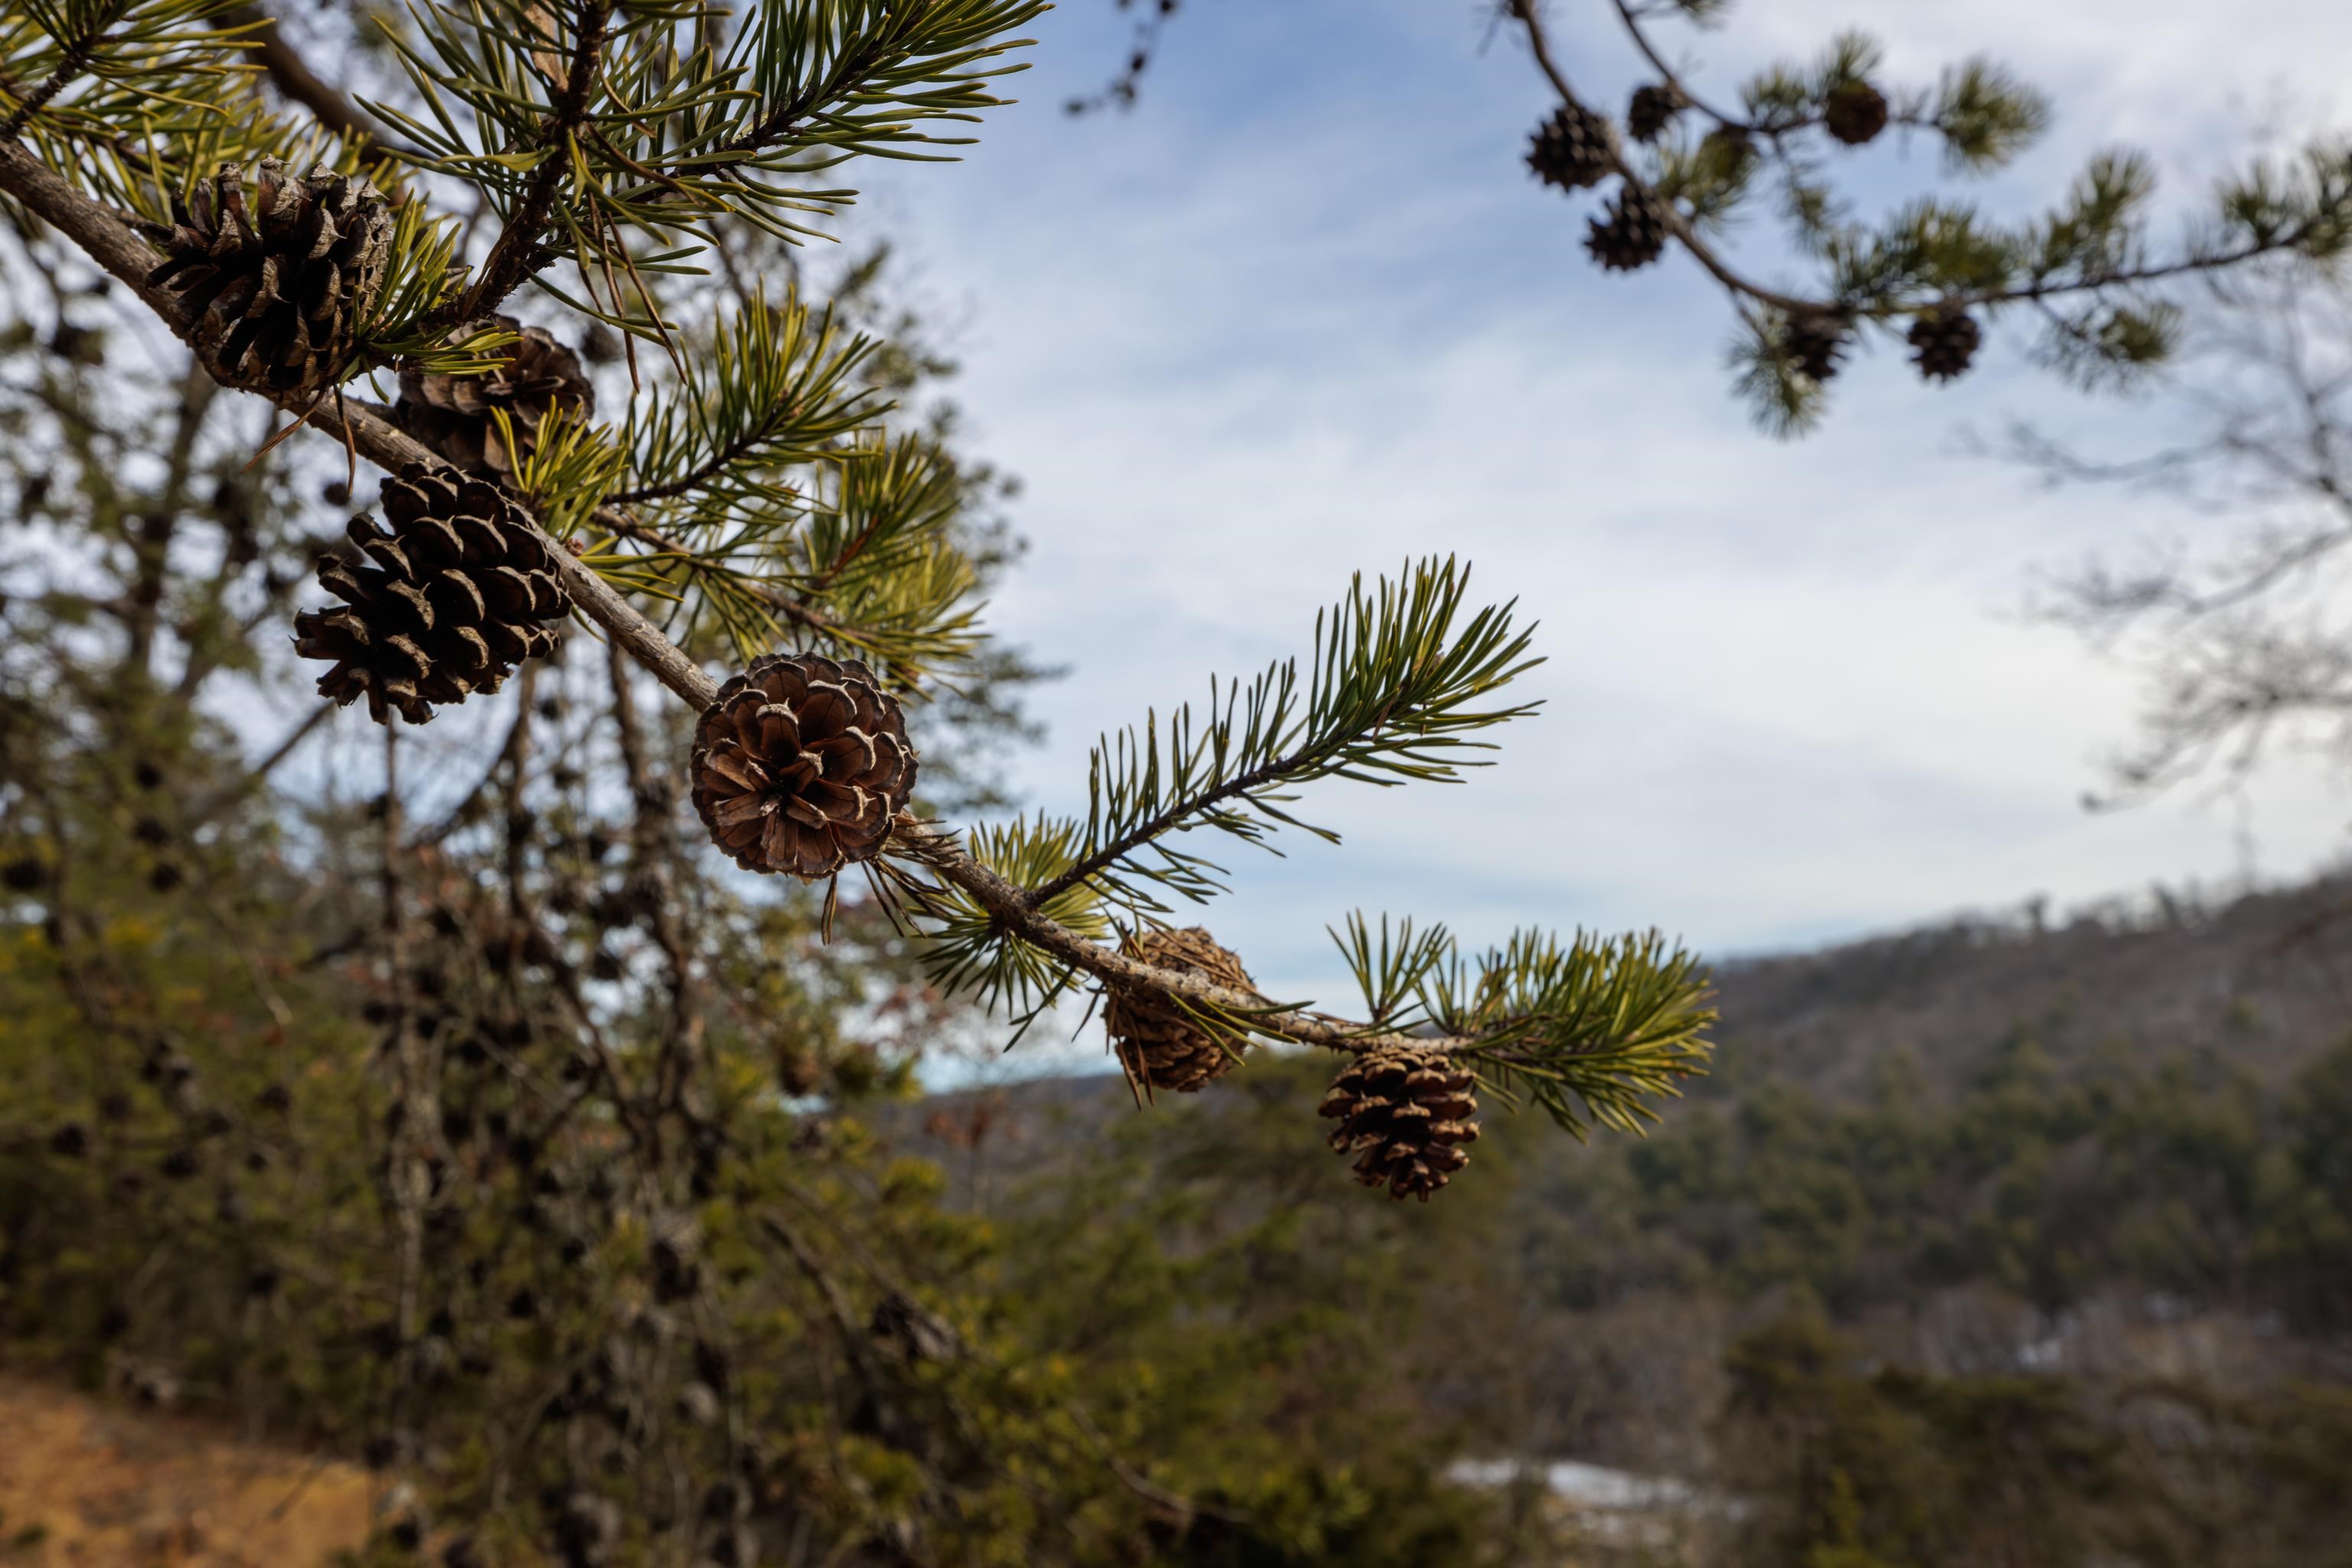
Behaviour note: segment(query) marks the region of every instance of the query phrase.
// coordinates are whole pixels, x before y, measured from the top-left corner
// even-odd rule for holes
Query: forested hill
[[[1517,1262],[1511,1287],[1562,1310],[1603,1310],[1649,1291],[1738,1305],[1795,1289],[1844,1317],[1885,1309],[1915,1311],[1944,1290],[1987,1288],[2047,1315],[2101,1300],[2280,1316],[2323,1337],[2352,1330],[2352,876],[2210,906],[2176,895],[2057,922],[1979,918],[1808,954],[1722,966],[1717,1066],[1645,1141],[1609,1135],[1580,1144],[1535,1136],[1535,1120],[1489,1104],[1472,1167],[1441,1200],[1450,1216],[1492,1203]],[[1261,1055],[1205,1094],[1170,1097],[1140,1115],[1117,1074],[1060,1079],[937,1097],[882,1119],[886,1140],[940,1161],[959,1200],[1001,1215],[1055,1203],[1071,1179],[1101,1185],[1107,1159],[1179,1178],[1211,1210],[1253,1211],[1253,1181],[1344,1202],[1354,1191],[1280,1081],[1328,1073],[1328,1062]]]
[[[1811,952],[1718,965],[1724,1082],[1736,1086],[1758,1072],[1840,1096],[1866,1089],[1873,1062],[1893,1048],[1916,1055],[1932,1080],[1948,1087],[1967,1081],[2021,1028],[2060,1064],[2084,1065],[2106,1049],[2161,1058],[2182,1050],[2222,1047],[2234,1065],[2266,1080],[2294,1070],[2352,1035],[2352,873],[2336,873],[2288,889],[2251,894],[2221,904],[2162,889],[2050,921],[2027,905],[2007,917],[1973,917]]]

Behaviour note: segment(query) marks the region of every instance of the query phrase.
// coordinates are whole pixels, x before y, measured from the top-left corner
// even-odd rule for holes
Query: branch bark
[[[525,186],[522,198],[493,244],[472,286],[442,314],[441,326],[475,320],[497,306],[539,268],[540,239],[570,163],[563,145],[583,120],[605,39],[610,10],[605,5],[584,5],[580,30],[571,53],[567,75],[551,104],[549,117],[535,137],[542,156]]]

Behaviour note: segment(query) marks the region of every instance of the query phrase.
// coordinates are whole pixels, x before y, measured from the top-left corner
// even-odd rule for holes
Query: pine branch
[[[143,122],[152,134],[165,120],[219,119],[239,68],[232,62],[244,43],[242,25],[219,23],[234,0],[18,0],[0,19],[0,98],[15,104],[0,125],[0,140],[38,133],[85,139],[110,149],[130,143],[121,126]]]
[[[2034,263],[2005,256],[2010,241],[1985,234],[1988,258],[2000,257],[1980,282],[1935,282],[1926,299],[1899,286],[1906,280],[1856,269],[1853,281],[1824,299],[1808,299],[1759,283],[1707,242],[1670,192],[1638,172],[1613,123],[1599,115],[1611,173],[1633,193],[1654,198],[1669,233],[1729,295],[1791,319],[1899,318],[1927,307],[1992,308],[2130,289],[2196,273],[2214,273],[2275,254],[2335,254],[2352,240],[2352,159],[2341,169],[2315,154],[2309,198],[2298,201],[2272,190],[2262,175],[2225,196],[2225,217],[2245,236],[2233,245],[2194,247],[2170,261],[2092,268]],[[2038,127],[2039,108],[1981,63],[1948,79],[1939,110],[1906,117],[1950,132],[1964,161],[2000,155]],[[1507,13],[1521,25],[1538,67],[1565,107],[1591,110],[1564,74],[1534,0],[1507,0]],[[1801,117],[1750,121],[1703,110],[1730,130],[1780,136],[1812,121]],[[1866,43],[1853,40],[1822,69],[1822,78],[1854,74],[1868,59],[1854,56]],[[1613,0],[1637,44],[1662,71],[1665,67],[1622,0]],[[1805,94],[1791,81],[1777,90],[1790,102]],[[1670,82],[1689,100],[1689,90],[1670,72]],[[1908,241],[1898,220],[1893,245]],[[1868,235],[1841,235],[1852,247]]]
[[[19,96],[16,109],[0,125],[0,140],[13,141],[19,136],[32,119],[61,90],[82,75],[108,24],[126,7],[118,7],[113,13],[99,13],[66,44],[57,66],[29,91]]]
[[[1132,894],[1115,869],[1169,884],[1194,898],[1214,889],[1208,863],[1159,847],[1160,839],[1192,826],[1209,826],[1259,842],[1273,823],[1311,827],[1284,811],[1291,789],[1332,775],[1377,784],[1454,781],[1465,750],[1491,749],[1466,733],[1527,715],[1536,704],[1475,711],[1465,705],[1496,691],[1540,660],[1523,658],[1531,634],[1510,626],[1511,605],[1482,610],[1457,631],[1453,626],[1466,590],[1467,569],[1434,559],[1412,565],[1402,584],[1381,580],[1375,596],[1358,579],[1348,598],[1318,618],[1310,678],[1301,701],[1296,660],[1272,666],[1246,686],[1232,681],[1221,704],[1213,681],[1206,720],[1196,731],[1189,705],[1171,714],[1163,753],[1155,714],[1139,739],[1132,730],[1098,742],[1090,756],[1090,806],[1085,834],[1070,864],[1034,890],[1033,908],[1085,884]],[[1148,846],[1159,849],[1160,865],[1139,865],[1132,857]]]
[[[827,77],[813,80],[744,133],[721,147],[721,155],[741,156],[762,151],[790,137],[821,103],[851,97],[868,73],[890,53],[891,41],[887,34],[877,33],[854,55],[845,58]],[[671,171],[667,177],[675,181],[683,171]]]
[[[566,77],[531,144],[541,155],[477,277],[458,300],[426,323],[427,328],[449,326],[478,318],[493,309],[543,264],[537,254],[555,198],[572,165],[562,153],[563,145],[585,121],[612,7],[596,0],[583,0],[580,24],[570,51]]]
[[[612,505],[636,506],[709,492],[712,505],[790,504],[799,499],[796,489],[767,482],[756,471],[836,458],[842,442],[890,412],[889,401],[854,380],[878,345],[860,334],[842,342],[831,309],[814,315],[794,298],[772,309],[761,295],[713,331],[709,344],[685,359],[677,388],[654,392],[642,409],[634,409],[625,438],[635,483],[607,496]]]
[[[960,899],[1003,952],[1041,955],[1022,973],[1058,995],[1076,974],[1160,997],[1231,1031],[1350,1053],[1405,1045],[1462,1056],[1530,1090],[1565,1126],[1579,1127],[1573,1097],[1611,1125],[1637,1126],[1639,1095],[1671,1092],[1677,1079],[1703,1070],[1709,1013],[1690,961],[1648,939],[1604,948],[1579,941],[1570,951],[1530,935],[1481,962],[1475,982],[1433,973],[1422,990],[1428,1016],[1451,1032],[1402,1031],[1383,1021],[1356,1024],[1138,961],[1055,917],[1065,910],[1100,928],[1081,886],[1062,894],[1051,913],[1030,890],[972,857],[952,834],[900,814],[876,872],[945,942],[952,959]],[[1440,669],[1428,705],[1439,731],[1499,717],[1453,713],[1452,700],[1493,687],[1526,667],[1504,612],[1486,611],[1439,657],[1428,635],[1448,626],[1460,584],[1450,569],[1424,571],[1418,616],[1390,600],[1377,615],[1359,592],[1349,629],[1337,626],[1318,669],[1338,675],[1351,668],[1345,647],[1403,650],[1406,670]],[[61,231],[159,310],[169,302],[144,281],[158,258],[126,222],[78,193],[15,142],[0,142],[0,188]],[[719,684],[595,572],[551,538],[552,562],[578,609],[697,713],[715,702]],[[388,470],[414,463],[437,468],[442,460],[366,406],[320,403],[299,416]],[[1445,776],[1402,742],[1388,764],[1402,775]],[[1324,689],[1334,698],[1370,700],[1374,693],[1344,679]],[[1340,773],[1344,750],[1324,752],[1315,766]]]

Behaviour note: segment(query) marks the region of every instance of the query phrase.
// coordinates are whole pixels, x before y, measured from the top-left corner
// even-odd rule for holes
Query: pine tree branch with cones
[[[158,171],[111,170],[80,191],[18,143],[0,144],[0,188],[76,242],[194,345],[217,380],[257,393],[383,468],[387,529],[362,517],[320,575],[343,606],[303,616],[299,653],[331,661],[321,695],[421,723],[436,707],[487,692],[551,644],[545,625],[576,612],[700,716],[690,771],[695,804],[718,845],[748,868],[827,882],[861,865],[947,990],[1011,1005],[1025,1023],[1079,984],[1100,989],[1122,1061],[1142,1087],[1193,1090],[1220,1077],[1253,1040],[1324,1047],[1355,1058],[1452,1061],[1506,1093],[1521,1079],[1565,1125],[1633,1125],[1706,1060],[1704,984],[1688,960],[1650,941],[1577,945],[1566,979],[1557,948],[1532,938],[1467,970],[1449,947],[1423,951],[1410,1016],[1388,1000],[1364,1023],[1268,1000],[1213,939],[1161,925],[1162,894],[1198,900],[1223,889],[1217,867],[1165,841],[1199,826],[1264,843],[1301,786],[1335,777],[1387,784],[1456,780],[1487,729],[1532,711],[1487,700],[1534,662],[1508,606],[1465,612],[1466,573],[1452,562],[1413,564],[1400,582],[1358,586],[1320,622],[1307,679],[1290,664],[1213,693],[1204,721],[1180,709],[1163,754],[1153,726],[1097,747],[1094,803],[1086,829],[1039,823],[957,835],[910,812],[919,762],[886,678],[856,658],[763,653],[724,684],[630,599],[653,594],[681,606],[690,642],[708,613],[740,658],[773,643],[742,608],[782,588],[787,621],[847,644],[868,641],[898,680],[971,654],[971,570],[947,543],[965,480],[928,442],[871,434],[888,405],[858,378],[871,345],[788,300],[711,321],[710,345],[637,405],[619,433],[589,424],[592,395],[562,344],[487,310],[539,267],[539,228],[562,212],[582,267],[617,260],[636,277],[642,318],[583,307],[675,350],[677,331],[637,270],[674,258],[626,254],[621,230],[679,227],[665,199],[709,200],[713,187],[635,195],[604,187],[582,134],[638,136],[629,163],[657,167],[655,149],[702,145],[714,167],[773,153],[827,98],[948,79],[912,112],[968,115],[1002,28],[1032,6],[943,3],[876,13],[858,39],[753,31],[770,54],[720,58],[708,38],[661,113],[703,116],[680,132],[628,92],[658,26],[596,5],[515,15],[507,27],[441,17],[400,56],[425,101],[451,92],[504,132],[506,153],[464,153],[451,121],[419,167],[471,179],[510,216],[464,286],[454,238],[410,197],[394,216],[348,161],[298,180],[277,163],[229,164],[189,201]],[[1405,1105],[1378,1164],[1398,1195],[1428,1196],[1461,1160],[1452,1144],[1395,1142],[1420,1111]],[[917,132],[866,112],[804,133],[824,160],[894,147]],[[404,404],[389,412],[341,395],[341,380],[372,360],[401,368]],[[231,129],[207,127],[215,151],[283,132],[251,103]],[[748,79],[769,107],[743,121],[730,96]],[[832,602],[871,610],[865,630],[810,606]],[[803,198],[772,188],[761,198],[787,211]],[[170,226],[136,216],[170,200]],[[413,135],[418,121],[372,105]]]
[[[1890,127],[1936,133],[1954,171],[1998,169],[2029,148],[2049,121],[2047,100],[1980,58],[1949,69],[1932,92],[1882,89],[1880,48],[1863,34],[1841,35],[1811,67],[1773,66],[1746,83],[1737,115],[1699,96],[1666,61],[1634,6],[1609,0],[1616,19],[1661,80],[1637,89],[1620,129],[1577,91],[1560,61],[1538,0],[1503,0],[1499,15],[1516,25],[1560,108],[1536,132],[1528,162],[1539,177],[1569,193],[1615,181],[1607,216],[1591,223],[1586,248],[1604,269],[1634,270],[1678,245],[1728,294],[1743,326],[1731,360],[1759,422],[1783,436],[1808,429],[1823,412],[1825,389],[1859,331],[1903,333],[1923,378],[1946,383],[1969,369],[1982,336],[1980,321],[2021,308],[2043,319],[2042,359],[2085,385],[2131,379],[2172,351],[2179,312],[2163,286],[2280,258],[2326,264],[2352,249],[2352,145],[2317,142],[2283,170],[2258,166],[2223,186],[2203,226],[2167,254],[2149,237],[2153,173],[2136,154],[2103,154],[2043,216],[2015,226],[1994,225],[1968,204],[1920,196],[1875,226],[1847,219],[1809,136],[1853,148],[1871,143]],[[1730,216],[1755,196],[1769,168],[1797,251],[1823,275],[1818,292],[1798,293],[1765,285],[1717,238]],[[1686,110],[1707,123],[1696,138],[1666,134]],[[1725,6],[1679,7],[1692,22],[1715,23]]]

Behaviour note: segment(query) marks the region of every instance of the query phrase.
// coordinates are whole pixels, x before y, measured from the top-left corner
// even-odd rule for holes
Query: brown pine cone
[[[459,468],[478,476],[505,481],[536,448],[541,422],[552,411],[593,418],[594,390],[576,354],[541,327],[526,327],[501,314],[466,331],[489,326],[520,334],[520,341],[508,346],[506,362],[497,369],[478,376],[436,375],[408,366],[400,372],[400,397],[393,410],[396,423]],[[509,452],[493,416],[502,409],[509,418],[518,451]]]
[[[1601,117],[1579,105],[1564,105],[1535,132],[1526,162],[1544,183],[1566,190],[1585,189],[1598,184],[1610,172],[1611,159],[1606,125]]]
[[[1863,145],[1874,140],[1889,122],[1889,106],[1881,92],[1864,81],[1851,81],[1832,90],[1823,101],[1822,123],[1832,136],[1848,145]]]
[[[1592,258],[1606,270],[1633,270],[1655,261],[1664,250],[1669,234],[1665,209],[1655,196],[1625,185],[1608,205],[1606,219],[1591,219],[1586,247]]]
[[[350,366],[354,340],[381,291],[393,225],[384,199],[364,179],[320,165],[301,180],[289,176],[277,159],[264,159],[249,169],[229,164],[173,202],[174,223],[163,243],[166,258],[146,279],[176,294],[190,318],[190,334],[215,375],[230,385],[279,394],[319,390],[341,379]]]
[[[1826,383],[1833,377],[1848,345],[1848,331],[1843,320],[1833,314],[1815,313],[1790,317],[1787,322],[1783,342],[1790,363],[1815,383]]]
[[[1237,1065],[1244,1041],[1219,1039],[1173,1004],[1159,996],[1114,985],[1108,989],[1104,1024],[1129,1082],[1149,1090],[1194,1093]],[[1198,927],[1177,930],[1148,930],[1122,942],[1124,955],[1152,966],[1199,975],[1221,986],[1255,994],[1255,985],[1237,956],[1216,942],[1207,931]]]
[[[1635,142],[1645,143],[1654,142],[1668,127],[1683,107],[1683,100],[1674,89],[1664,84],[1647,84],[1636,89],[1630,98],[1626,119],[1627,134]]]
[[[1318,1108],[1318,1115],[1340,1121],[1328,1139],[1335,1152],[1358,1155],[1354,1167],[1358,1182],[1369,1186],[1388,1185],[1394,1199],[1416,1196],[1424,1201],[1469,1162],[1465,1145],[1478,1137],[1474,1073],[1438,1049],[1398,1044],[1364,1052],[1341,1070]]]
[[[1969,370],[1981,340],[1980,329],[1967,310],[1954,307],[1941,307],[1916,317],[1906,337],[1914,351],[1914,363],[1924,377],[1943,381],[1954,379]]]
[[[319,682],[320,694],[343,706],[365,696],[371,717],[381,724],[393,708],[412,724],[429,721],[434,705],[458,703],[474,691],[495,691],[518,664],[552,650],[555,638],[548,625],[572,610],[548,541],[508,497],[480,479],[461,479],[412,464],[381,484],[382,506],[393,527],[387,533],[364,512],[352,519],[346,532],[367,560],[357,566],[334,554],[320,558],[318,578],[345,606],[298,614],[296,649],[301,657],[335,661]]]
[[[803,654],[765,656],[724,684],[698,723],[690,766],[691,799],[717,845],[745,869],[820,879],[876,855],[914,787],[919,764],[898,704],[864,664]]]

